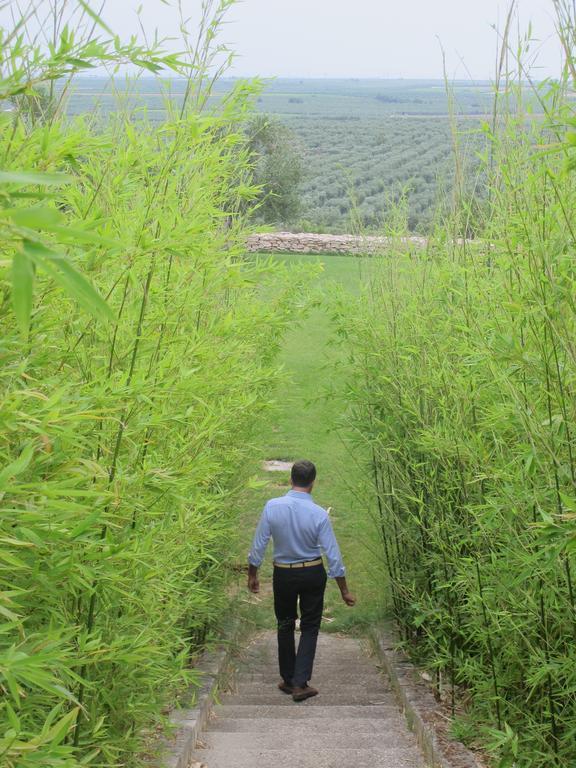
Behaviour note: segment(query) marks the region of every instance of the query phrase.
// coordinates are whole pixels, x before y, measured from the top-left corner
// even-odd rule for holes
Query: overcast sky
[[[505,0],[242,0],[230,11],[222,39],[236,51],[237,57],[232,73],[239,76],[356,77],[374,77],[437,78],[442,76],[442,64],[439,39],[446,52],[450,77],[489,79],[494,73],[496,34],[491,25],[502,27],[509,3]],[[179,24],[174,0],[167,0],[171,7],[159,0],[107,0],[105,18],[122,37],[138,32],[135,9],[142,5],[141,18],[148,33],[158,29],[161,36],[177,36]],[[533,52],[539,51],[539,76],[555,75],[559,71],[560,53],[554,32],[554,0],[518,0],[520,28],[525,31],[530,20],[533,24]],[[201,0],[182,0],[182,4],[192,18],[197,18]],[[101,0],[92,0],[92,7],[98,7]],[[171,46],[178,49],[176,40]]]
[[[234,69],[236,75],[340,77],[442,77],[442,68],[438,37],[444,46],[451,75],[486,79],[494,73],[496,34],[491,25],[503,26],[509,2],[494,0],[243,0],[230,12],[224,38],[238,54]],[[535,39],[534,50],[540,48],[541,75],[556,74],[560,51],[554,36],[554,13],[552,0],[519,0],[520,25],[524,30],[532,20]],[[175,34],[177,30],[176,16],[159,0],[143,0],[142,15],[147,29],[157,26],[163,34]],[[130,30],[132,13],[142,0],[109,0],[107,16],[117,30]],[[196,12],[201,0],[182,0],[192,15]]]

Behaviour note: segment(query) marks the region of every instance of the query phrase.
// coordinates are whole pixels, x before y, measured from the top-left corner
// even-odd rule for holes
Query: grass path
[[[357,258],[344,256],[319,257],[318,256],[277,256],[289,263],[324,263],[324,271],[314,280],[321,302],[300,325],[288,334],[280,357],[287,375],[276,391],[276,407],[268,416],[260,437],[261,453],[259,460],[309,458],[317,465],[318,477],[314,493],[315,500],[324,507],[332,507],[332,521],[344,556],[350,589],[360,598],[357,607],[350,609],[342,603],[336,585],[331,582],[328,587],[325,616],[333,620],[324,623],[323,629],[339,631],[350,629],[369,620],[379,609],[380,584],[383,577],[374,553],[377,540],[369,510],[358,498],[354,488],[358,488],[356,461],[346,444],[346,433],[336,428],[347,406],[344,394],[346,364],[330,319],[330,286],[339,283],[353,294],[358,291],[361,264]],[[245,558],[254,527],[266,499],[285,493],[288,487],[288,473],[269,473],[259,470],[258,477],[265,485],[248,493],[244,510],[239,557]],[[261,571],[262,595],[261,600],[245,597],[251,604],[248,614],[261,626],[273,626],[273,618],[270,600],[271,548]]]

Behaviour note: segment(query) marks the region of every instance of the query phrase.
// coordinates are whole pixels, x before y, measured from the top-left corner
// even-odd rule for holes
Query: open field
[[[387,115],[443,116],[448,113],[448,100],[444,83],[438,80],[320,79],[293,79],[279,78],[266,82],[257,100],[257,110],[283,117],[300,116],[341,118],[347,116],[382,118]],[[69,112],[81,113],[91,110],[96,103],[101,104],[103,111],[115,110],[118,97],[129,94],[132,106],[145,105],[149,114],[164,114],[166,98],[177,104],[181,102],[185,89],[185,81],[143,77],[129,83],[120,79],[114,82],[104,77],[77,77],[69,104]],[[492,109],[492,87],[488,81],[478,82],[457,81],[451,84],[458,103],[458,110],[461,114],[481,116],[490,114]],[[212,97],[215,102],[230,91],[237,81],[233,78],[223,78],[215,84]]]

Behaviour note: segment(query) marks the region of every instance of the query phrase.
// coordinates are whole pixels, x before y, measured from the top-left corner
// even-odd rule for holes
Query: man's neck
[[[312,487],[306,487],[306,488],[295,486],[293,485],[291,489],[292,491],[306,493],[311,495]]]

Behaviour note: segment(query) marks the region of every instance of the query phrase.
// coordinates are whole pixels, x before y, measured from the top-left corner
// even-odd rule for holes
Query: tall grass
[[[519,61],[517,76],[501,76],[499,100],[509,106],[484,127],[490,144],[484,169],[491,194],[479,203],[484,216],[480,241],[465,242],[468,203],[454,199],[454,216],[439,225],[425,252],[407,253],[400,242],[375,265],[361,301],[340,308],[340,329],[357,372],[350,393],[354,429],[371,451],[365,479],[372,484],[388,579],[389,603],[404,640],[418,659],[436,672],[435,685],[456,716],[454,732],[492,753],[494,765],[530,768],[576,764],[576,349],[576,302],[573,151],[574,121],[570,78],[574,68],[574,17],[572,3],[557,3],[560,33],[567,56],[566,78],[535,87],[545,109],[545,120],[529,120],[523,108],[523,86],[530,74]]]
[[[131,765],[151,740],[162,709],[194,674],[186,669],[223,606],[223,572],[254,421],[266,403],[275,374],[273,355],[293,308],[278,279],[263,292],[273,273],[270,263],[247,260],[244,250],[246,203],[255,197],[241,126],[255,88],[242,82],[215,113],[202,109],[222,52],[213,42],[230,1],[206,2],[199,42],[179,57],[136,45],[96,39],[103,23],[84,2],[77,3],[90,28],[77,36],[65,25],[48,48],[19,28],[3,32],[1,96],[15,108],[0,115],[0,224],[3,236],[1,271],[0,454],[0,683],[3,691],[0,763],[7,766]],[[56,109],[42,109],[53,83],[85,66],[125,61],[153,71],[169,68],[190,80],[185,100],[160,127],[121,114],[96,131],[89,117],[68,123]],[[24,108],[37,98],[39,108]]]

